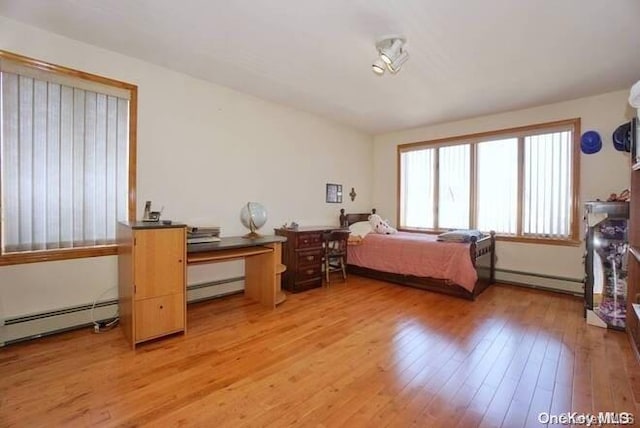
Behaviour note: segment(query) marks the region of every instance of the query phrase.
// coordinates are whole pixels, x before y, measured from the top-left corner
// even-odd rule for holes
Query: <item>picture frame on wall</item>
[[[326,203],[342,203],[342,185],[336,184],[326,183]]]

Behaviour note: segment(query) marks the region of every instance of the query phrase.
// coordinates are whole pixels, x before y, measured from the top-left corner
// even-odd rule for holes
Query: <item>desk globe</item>
[[[242,207],[240,214],[241,223],[250,230],[250,232],[243,237],[251,239],[262,237],[257,232],[257,230],[265,224],[267,220],[267,213],[265,208],[262,204],[255,202],[249,202]]]

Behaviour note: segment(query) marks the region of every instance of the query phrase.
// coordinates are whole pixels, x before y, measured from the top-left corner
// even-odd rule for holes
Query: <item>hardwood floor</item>
[[[503,285],[492,286],[474,302],[352,276],[346,282],[290,296],[276,311],[267,310],[239,295],[188,306],[188,334],[149,343],[131,351],[119,329],[97,335],[87,329],[0,348],[0,427],[63,426],[159,426],[256,427],[260,426],[473,427],[508,427],[541,426],[536,419],[539,412],[630,412],[640,419],[640,369],[625,334],[585,325],[579,298]]]

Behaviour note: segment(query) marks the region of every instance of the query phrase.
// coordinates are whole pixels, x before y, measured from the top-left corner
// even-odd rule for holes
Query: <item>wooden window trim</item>
[[[470,227],[475,227],[477,208],[475,178],[477,168],[475,152],[478,143],[499,138],[517,138],[519,146],[524,140],[524,136],[535,135],[535,130],[544,133],[566,130],[568,128],[573,128],[572,141],[572,205],[569,237],[560,239],[553,239],[541,237],[529,237],[522,235],[515,236],[507,235],[496,235],[497,240],[503,241],[529,243],[570,246],[578,246],[580,242],[579,199],[580,177],[580,148],[581,118],[576,118],[563,120],[477,133],[397,145],[397,214],[396,223],[401,231],[408,231],[422,233],[440,233],[446,231],[439,229],[418,229],[401,227],[401,157],[403,153],[422,149],[463,144],[468,143],[472,145],[471,175],[472,185],[470,189],[472,202],[470,209],[470,215],[472,220]],[[522,193],[523,183],[518,182],[518,232],[521,232],[523,206]],[[518,172],[520,181],[523,170],[524,154],[519,149]]]
[[[130,94],[129,105],[129,153],[128,160],[129,164],[128,179],[128,221],[134,221],[136,217],[136,187],[137,165],[137,110],[138,86],[132,84],[93,74],[50,63],[0,49],[0,60],[9,60],[24,66],[56,74],[85,80],[122,89],[128,90]],[[16,253],[0,254],[0,266],[60,260],[105,256],[117,254],[117,244],[90,247],[35,251]]]
[[[73,259],[116,255],[118,247],[115,243],[111,245],[99,246],[83,248],[78,248],[55,250],[47,250],[5,254],[0,257],[0,266],[34,263],[52,261],[68,260]]]

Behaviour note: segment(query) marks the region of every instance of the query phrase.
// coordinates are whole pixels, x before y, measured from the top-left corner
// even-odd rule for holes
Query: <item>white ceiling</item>
[[[397,0],[0,0],[0,14],[56,33],[142,59],[272,101],[318,114],[373,134],[555,102],[629,87],[640,78],[640,0]],[[376,55],[374,44],[377,37],[391,33],[405,34],[410,58],[398,75],[375,76],[369,67]]]

